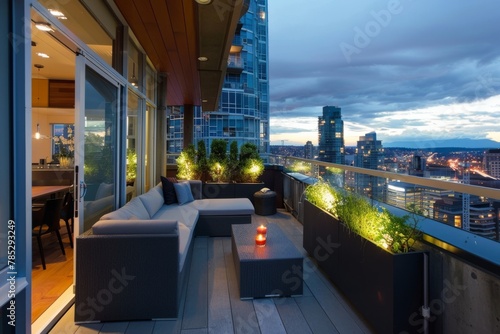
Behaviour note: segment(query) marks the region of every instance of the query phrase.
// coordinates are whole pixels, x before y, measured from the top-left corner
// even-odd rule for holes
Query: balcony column
[[[167,150],[166,144],[167,132],[167,102],[166,98],[167,90],[167,74],[159,71],[157,79],[158,100],[156,129],[157,137],[156,143],[155,176],[155,180],[159,181],[161,176],[167,175],[167,158],[166,154]]]
[[[194,117],[194,106],[192,105],[184,105],[184,133],[183,148],[186,148],[189,144],[193,144],[193,139]]]

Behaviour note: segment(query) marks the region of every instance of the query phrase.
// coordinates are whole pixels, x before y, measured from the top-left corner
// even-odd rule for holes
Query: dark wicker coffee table
[[[251,298],[285,296],[302,295],[303,291],[303,282],[302,278],[303,268],[303,256],[286,236],[277,224],[267,224],[267,242],[265,247],[259,247],[255,245],[256,225],[252,224],[250,225],[232,225],[232,252],[236,270],[236,274],[240,289],[240,299]]]

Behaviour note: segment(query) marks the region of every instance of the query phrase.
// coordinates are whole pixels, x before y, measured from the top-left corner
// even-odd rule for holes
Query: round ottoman
[[[254,206],[256,214],[265,216],[267,215],[271,215],[276,213],[276,206],[275,202],[276,198],[276,192],[270,190],[266,192],[258,191],[254,193]]]

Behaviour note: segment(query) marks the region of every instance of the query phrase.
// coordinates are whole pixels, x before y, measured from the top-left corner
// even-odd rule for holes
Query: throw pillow
[[[190,186],[189,182],[181,182],[179,183],[175,183],[174,186],[177,198],[179,205],[181,205],[194,201],[193,195],[192,195]]]
[[[177,203],[176,190],[175,192],[174,184],[178,182],[175,178],[171,177],[165,177],[161,176],[162,187],[163,191],[164,203],[168,205],[171,204]]]

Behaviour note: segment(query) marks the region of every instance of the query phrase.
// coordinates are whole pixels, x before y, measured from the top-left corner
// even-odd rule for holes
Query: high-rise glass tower
[[[210,112],[205,124],[207,130],[203,138],[209,148],[213,139],[227,139],[229,143],[236,141],[239,147],[244,143],[249,142],[255,144],[261,153],[269,153],[269,91],[268,68],[268,33],[267,0],[251,0],[247,12],[242,16],[238,25],[230,52],[225,80],[220,99],[220,107],[218,111]]]
[[[379,169],[383,167],[384,159],[384,150],[381,141],[377,139],[375,132],[371,132],[364,135],[360,136],[357,145],[354,162],[356,167],[371,169]],[[356,174],[355,177],[356,192],[378,200],[384,200],[386,187],[384,178],[376,177],[365,174]]]
[[[311,141],[307,141],[304,147],[304,158],[307,159],[313,159],[314,157],[314,146]]]
[[[328,162],[340,164],[345,164],[345,157],[344,134],[343,121],[341,117],[341,108],[332,106],[325,106],[323,109],[323,115],[318,117],[318,160]]]
[[[256,145],[261,153],[269,153],[269,91],[268,68],[268,33],[267,0],[250,0],[247,12],[240,18],[227,62],[227,69],[217,111],[201,110],[197,107],[194,108],[193,141],[196,145],[199,140],[204,140],[208,150],[213,139],[226,139],[229,145],[232,141],[236,141],[239,147],[244,143],[250,142]],[[168,137],[168,153],[179,153],[183,147],[182,123],[183,119],[183,110],[181,106],[179,114],[170,115],[167,122],[169,129],[176,132]]]

